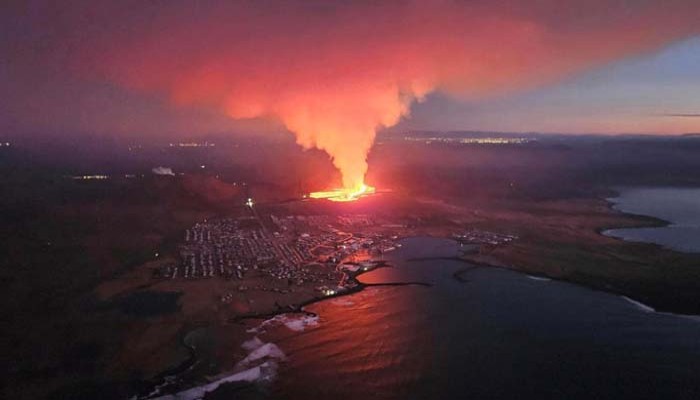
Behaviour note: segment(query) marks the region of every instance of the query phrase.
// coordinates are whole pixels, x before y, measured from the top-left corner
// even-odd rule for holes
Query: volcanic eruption
[[[312,192],[310,195],[311,198],[320,199],[327,199],[333,201],[337,201],[341,202],[346,201],[354,201],[365,195],[371,194],[375,192],[375,188],[362,183],[357,189],[348,189],[344,188],[327,191]]]
[[[316,1],[176,3],[155,2],[140,14],[110,12],[103,24],[119,26],[102,35],[97,27],[74,43],[83,52],[77,63],[81,70],[134,89],[167,94],[175,104],[218,108],[234,119],[274,118],[295,135],[299,146],[324,150],[343,178],[338,190],[314,193],[311,197],[350,201],[373,190],[364,180],[368,168],[367,157],[378,129],[392,126],[408,115],[411,105],[435,90],[469,101],[550,83],[601,64],[648,51],[700,32],[698,9],[688,0],[648,1],[635,3],[619,0],[471,1],[441,1],[353,2]],[[93,20],[101,13],[87,4],[82,19]]]

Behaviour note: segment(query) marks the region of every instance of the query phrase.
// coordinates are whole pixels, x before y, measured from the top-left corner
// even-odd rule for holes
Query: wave
[[[651,313],[655,313],[661,315],[669,316],[688,319],[698,322],[700,322],[700,315],[682,314],[673,313],[667,312],[661,312],[657,311],[652,307],[638,301],[632,299],[626,296],[619,296],[628,302],[636,306],[640,310],[644,312]]]
[[[265,359],[273,359],[283,361],[287,358],[278,346],[273,343],[265,343],[256,349],[252,351],[242,360],[235,366],[240,367],[247,367]]]
[[[654,308],[649,306],[645,304],[632,299],[626,296],[620,296],[621,298],[634,305],[640,310],[646,312],[657,312]]]
[[[170,394],[151,399],[154,400],[196,400],[203,399],[206,394],[215,390],[224,384],[238,382],[255,383],[268,383],[272,381],[276,378],[279,365],[278,362],[286,360],[286,356],[278,346],[273,343],[264,343],[257,336],[241,344],[243,348],[248,351],[248,355],[242,360],[235,365],[239,372],[219,378],[207,384],[191,388],[174,394]]]
[[[314,315],[297,315],[293,316],[286,314],[282,314],[266,320],[256,327],[248,329],[247,332],[252,333],[257,333],[264,332],[267,328],[282,325],[293,331],[298,332],[303,331],[309,327],[314,327],[318,325],[319,317]]]
[[[205,385],[191,388],[184,391],[155,398],[154,400],[195,400],[202,399],[207,393],[215,390],[223,384],[237,382],[253,382],[263,380],[271,380],[276,376],[277,364],[272,362],[266,362],[257,366],[225,377]]]
[[[546,277],[534,276],[530,275],[526,275],[528,279],[539,281],[551,281],[551,279]]]

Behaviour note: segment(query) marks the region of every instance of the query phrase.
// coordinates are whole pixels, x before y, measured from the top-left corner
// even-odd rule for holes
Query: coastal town
[[[456,233],[452,235],[453,239],[465,244],[471,244],[493,246],[507,244],[519,238],[517,235],[506,234],[473,229],[469,229],[462,233]]]
[[[164,265],[153,273],[156,278],[168,280],[187,280],[220,279],[234,283],[231,287],[240,292],[251,290],[287,293],[295,287],[314,285],[314,289],[321,295],[332,295],[352,287],[355,281],[347,279],[347,272],[356,272],[360,268],[367,268],[382,260],[384,254],[401,246],[397,243],[398,237],[390,228],[394,226],[367,215],[294,215],[284,216],[268,215],[261,217],[251,209],[248,215],[204,220],[185,230],[183,240],[178,247],[179,261]],[[221,302],[227,302],[233,295],[229,292],[221,296]]]

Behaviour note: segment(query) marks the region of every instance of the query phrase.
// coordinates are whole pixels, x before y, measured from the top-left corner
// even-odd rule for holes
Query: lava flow
[[[361,183],[356,189],[350,189],[344,188],[325,191],[313,192],[309,194],[309,198],[320,199],[325,199],[340,202],[346,202],[358,200],[361,197],[375,193],[375,188]]]

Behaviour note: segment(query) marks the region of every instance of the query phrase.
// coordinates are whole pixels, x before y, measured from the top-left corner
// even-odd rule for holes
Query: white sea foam
[[[298,332],[303,331],[309,327],[314,327],[318,325],[318,317],[309,315],[294,315],[282,314],[269,319],[265,320],[256,327],[247,330],[248,333],[257,333],[264,332],[267,327],[283,325],[289,329]]]
[[[277,364],[273,362],[266,362],[251,368],[222,378],[202,386],[195,387],[173,394],[162,396],[154,400],[195,400],[202,399],[207,393],[215,390],[221,385],[227,383],[242,382],[268,381],[273,379],[277,372]]]
[[[264,345],[264,341],[263,343],[258,337],[255,337],[251,339],[244,342],[241,346],[243,349],[250,353],[251,352],[257,349],[263,345]]]
[[[285,317],[280,320],[286,327],[294,331],[298,332],[303,331],[308,327],[314,327],[318,325],[318,316],[303,316],[299,317],[293,317],[295,318]]]
[[[242,360],[237,364],[237,367],[247,367],[265,359],[271,360],[278,360],[282,361],[286,359],[286,356],[278,346],[272,343],[266,343],[251,352]]]
[[[257,336],[240,345],[249,353],[244,359],[237,363],[236,368],[239,372],[217,379],[207,384],[195,387],[173,394],[166,395],[155,398],[152,400],[195,400],[202,399],[207,393],[215,390],[223,384],[237,382],[270,382],[276,378],[278,367],[278,361],[282,361],[286,360],[286,356],[278,346],[272,343],[264,343]],[[154,395],[158,393],[152,393],[149,397]]]
[[[661,315],[663,315],[692,320],[700,323],[700,315],[679,314],[675,313],[665,312],[657,312],[654,308],[643,303],[637,301],[625,296],[619,296],[628,302],[636,306],[640,310],[644,312],[651,313],[655,313]]]
[[[550,278],[535,276],[527,275],[526,274],[527,278],[538,281],[551,281],[551,279]]]
[[[626,296],[619,296],[628,302],[634,305],[640,310],[646,312],[654,312],[657,311],[653,308],[645,304],[632,299]]]

